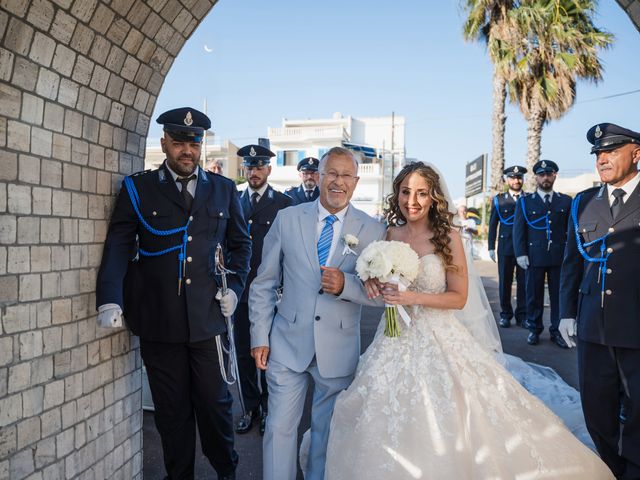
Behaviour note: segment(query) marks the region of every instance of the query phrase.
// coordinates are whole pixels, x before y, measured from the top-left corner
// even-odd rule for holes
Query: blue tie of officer
[[[189,191],[187,187],[189,182],[195,179],[197,175],[192,175],[188,177],[180,177],[176,178],[176,182],[180,182],[182,186],[181,190],[181,194],[188,211],[190,211],[193,201],[193,197]]]
[[[614,200],[611,205],[610,210],[611,208],[611,213],[614,219],[618,216],[623,204],[623,198],[626,193],[623,189],[619,188],[613,189],[612,195],[614,196]]]
[[[251,206],[254,210],[258,202],[259,193],[257,192],[253,192],[251,196]]]
[[[328,215],[325,219],[325,224],[321,232],[318,242],[317,246],[318,256],[320,266],[325,266],[328,259],[329,251],[330,251],[333,237],[333,224],[338,218],[334,215]]]
[[[549,211],[551,207],[550,196],[550,194],[546,193],[544,199],[545,208]]]

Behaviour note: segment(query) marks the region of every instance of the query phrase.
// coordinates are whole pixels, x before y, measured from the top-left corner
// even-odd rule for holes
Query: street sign
[[[481,155],[472,161],[466,164],[465,187],[465,197],[468,198],[483,192],[485,188],[485,155]]]

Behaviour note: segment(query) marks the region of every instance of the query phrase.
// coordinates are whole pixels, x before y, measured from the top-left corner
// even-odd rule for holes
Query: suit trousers
[[[514,268],[516,273],[517,292],[516,296],[517,302],[515,313],[516,320],[519,324],[524,321],[526,317],[526,300],[525,277],[525,270],[518,266],[516,261],[516,257],[512,255],[498,255],[499,290],[501,310],[500,317],[510,320],[514,315],[512,304],[512,287],[514,275]]]
[[[311,418],[311,438],[308,464],[304,480],[323,480],[330,423],[337,394],[348,387],[353,379],[353,375],[335,378],[326,378],[320,375],[315,358],[304,372],[296,372],[277,362],[270,359],[266,373],[269,390],[269,411],[263,443],[263,480],[296,480],[298,451],[298,428],[303,412],[306,395],[310,379],[314,382]]]
[[[265,372],[257,370],[255,361],[251,355],[250,328],[248,305],[246,302],[240,302],[235,312],[234,319],[234,327],[235,339],[243,398],[247,412],[255,410],[260,406],[265,412],[267,408],[268,391]]]
[[[578,347],[579,380],[582,404],[586,425],[600,456],[617,478],[627,480],[640,478],[640,349],[633,349],[607,346],[579,340]],[[623,391],[626,410],[625,423],[621,424],[619,420],[621,391]]]
[[[161,438],[166,471],[172,480],[194,479],[195,442],[196,438],[195,426],[197,422],[203,452],[219,476],[235,471],[238,460],[234,447],[232,416],[232,396],[221,376],[215,339],[189,343],[172,343],[141,341],[141,354],[146,368],[155,409],[155,423]]]
[[[560,277],[561,265],[553,266],[538,267],[530,266],[526,271],[526,284],[527,314],[526,327],[532,332],[540,334],[544,329],[543,322],[545,274],[547,279],[550,303],[550,326],[549,330],[551,335],[559,335],[558,328],[560,320],[559,307]]]

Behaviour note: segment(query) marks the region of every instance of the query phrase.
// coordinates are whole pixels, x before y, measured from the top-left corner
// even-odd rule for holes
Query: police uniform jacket
[[[248,187],[240,196],[241,204],[247,224],[252,244],[252,251],[250,265],[250,269],[243,294],[241,298],[241,302],[247,302],[251,283],[256,276],[258,268],[261,262],[264,239],[279,211],[291,205],[293,200],[288,196],[275,190],[269,185],[254,208],[251,207],[250,190]]]
[[[285,190],[285,194],[292,198],[292,205],[297,205],[299,204],[316,200],[320,195],[320,191],[317,185],[312,192],[310,199],[307,199],[305,190],[302,184],[297,187],[291,187]]]
[[[526,194],[517,201],[513,229],[514,253],[516,257],[528,255],[530,266],[538,267],[561,266],[567,237],[566,235],[571,203],[571,197],[554,191],[551,200],[551,206],[549,212],[551,244],[548,243],[546,229],[535,229],[530,227],[525,220],[523,206],[529,221],[537,227],[544,227],[545,221],[535,221],[547,214],[547,209],[540,195],[536,192]]]
[[[497,249],[498,255],[503,256],[514,256],[512,232],[513,227],[512,224],[506,224],[500,222],[500,216],[506,220],[511,219],[508,223],[513,223],[513,216],[515,212],[516,203],[510,193],[506,192],[495,196],[491,204],[491,209],[488,234],[488,250],[495,250],[496,246],[496,238],[498,242]],[[495,206],[495,198],[497,200],[499,211],[499,216]]]
[[[153,228],[163,230],[184,226],[190,218],[186,256],[186,276],[183,280],[181,295],[178,297],[178,252],[174,251],[160,256],[137,256],[137,247],[152,252],[160,251],[182,243],[182,233],[159,237],[150,232],[141,224],[124,185],[118,196],[106,238],[101,265],[97,279],[96,300],[97,306],[113,302],[122,307],[127,324],[135,334],[148,341],[169,342],[201,341],[226,331],[226,325],[218,303],[214,298],[221,281],[221,277],[215,275],[215,254],[218,243],[223,247],[226,267],[236,273],[227,277],[228,285],[240,299],[248,271],[251,252],[251,245],[234,182],[223,177],[199,169],[195,196],[189,213],[172,176],[164,165],[158,169],[135,174],[132,178],[140,198],[140,210],[143,218]]]
[[[636,187],[622,207],[615,221],[611,215],[606,186],[585,190],[581,195],[577,217],[579,236],[582,242],[590,242],[609,233],[605,246],[610,250],[605,276],[605,286],[604,303],[602,307],[602,277],[599,278],[599,264],[585,261],[578,250],[573,221],[570,222],[568,241],[561,273],[561,285],[560,308],[561,318],[577,318],[578,338],[584,341],[617,347],[640,348],[640,284],[637,280],[640,261],[640,188]],[[600,241],[585,249],[591,257],[600,257]]]

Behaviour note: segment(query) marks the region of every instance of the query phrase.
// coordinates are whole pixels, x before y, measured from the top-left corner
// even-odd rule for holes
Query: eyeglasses
[[[358,177],[354,175],[348,174],[339,174],[335,172],[322,172],[321,175],[327,178],[331,182],[335,181],[339,178],[341,178],[345,183],[349,183],[355,181]]]

